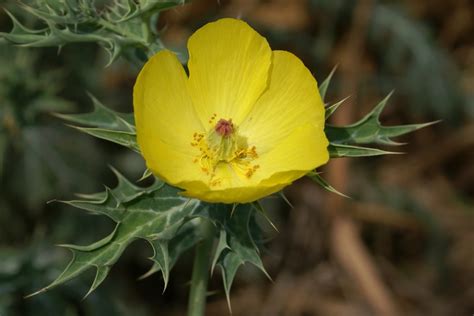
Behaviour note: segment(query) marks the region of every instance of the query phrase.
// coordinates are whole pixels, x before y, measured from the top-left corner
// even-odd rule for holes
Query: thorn
[[[329,105],[325,106],[325,120],[328,120],[337,110],[343,103],[351,97],[350,95],[343,99],[331,105],[327,104]]]
[[[238,203],[233,203],[231,213],[231,218],[232,218],[235,211],[238,205]]]
[[[394,93],[394,90],[392,90],[384,99],[377,104],[371,113],[368,114],[375,114],[377,118],[379,117],[387,104],[388,101]]]
[[[55,244],[56,247],[65,248],[71,250],[72,250],[70,246],[72,245],[68,244]]]
[[[350,197],[345,194],[340,192],[330,185],[326,180],[321,177],[320,177],[319,173],[315,172],[316,171],[312,171],[306,175],[308,176],[308,177],[321,186],[328,191],[336,194],[341,196],[345,198],[351,199],[351,197]]]
[[[263,266],[261,267],[259,267],[259,268],[269,280],[273,283],[274,283],[274,280],[273,279],[268,273]]]
[[[324,102],[324,100],[326,97],[326,95],[327,89],[334,74],[337,67],[337,64],[331,71],[330,73],[318,87],[318,89],[321,95],[321,99],[322,98]]]
[[[182,208],[183,210],[188,206],[192,199],[193,198],[190,198],[188,197],[186,202],[185,203]]]
[[[93,291],[94,290],[89,289],[87,293],[82,297],[81,302],[84,302],[87,298]]]
[[[215,290],[213,291],[207,291],[206,296],[208,297],[216,295],[217,294],[221,292],[219,290]]]
[[[284,191],[280,191],[279,194],[280,196],[288,206],[290,206],[291,209],[294,209],[294,207],[290,201],[288,200],[286,196],[283,192]]]
[[[142,175],[137,181],[138,182],[140,182],[148,178],[152,175],[154,174],[147,168]]]
[[[255,201],[257,202],[251,203],[255,206],[256,204],[256,208],[269,223],[276,232],[279,233],[279,231],[275,224],[272,222],[262,205],[261,205],[259,201]]]
[[[328,76],[329,79],[331,80],[335,72],[339,66],[339,63],[337,63],[332,69],[329,75]]]
[[[54,117],[59,118],[63,120],[68,120],[68,117],[72,114],[66,114],[54,112],[50,112],[50,116],[51,115]],[[74,115],[73,113],[72,115]]]
[[[47,291],[49,288],[50,287],[47,287],[43,288],[33,293],[27,295],[22,298],[27,299],[28,299],[32,297],[40,294]]]
[[[228,290],[226,288],[225,290],[226,294],[226,298],[227,304],[229,310],[229,314],[232,315],[233,313],[231,304],[230,299],[230,294]]]
[[[122,178],[122,174],[113,166],[111,164],[107,164],[108,168],[111,169],[111,170],[115,175],[118,179]]]

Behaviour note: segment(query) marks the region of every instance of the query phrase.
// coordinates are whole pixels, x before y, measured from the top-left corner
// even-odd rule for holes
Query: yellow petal
[[[298,128],[271,150],[261,156],[257,161],[260,166],[259,170],[254,175],[255,181],[259,181],[260,185],[268,186],[270,185],[289,184],[295,180],[303,176],[310,171],[326,163],[329,159],[329,154],[327,148],[329,143],[321,127],[308,122]]]
[[[197,180],[203,179],[203,175],[192,161],[194,157],[190,145],[193,133],[202,131],[203,127],[195,114],[191,99],[186,89],[187,77],[182,66],[176,56],[169,51],[163,50],[158,53],[147,62],[138,76],[134,89],[134,109],[138,144],[147,163],[147,167],[172,185],[191,178]]]
[[[182,195],[190,197],[197,198],[203,201],[214,203],[249,203],[257,200],[279,191],[288,184],[281,184],[283,185],[272,186],[254,185],[252,186],[236,187],[218,190],[205,190],[201,191],[189,190],[181,193]]]
[[[268,88],[254,106],[244,121],[239,127],[240,132],[247,137],[249,143],[256,146],[259,154],[264,154],[276,146],[294,130],[308,122],[322,129],[324,128],[324,106],[319,93],[317,83],[311,73],[295,55],[284,51],[273,51],[273,59]]]
[[[189,91],[200,119],[205,127],[213,113],[217,114],[217,118],[232,119],[234,123],[239,124],[244,118],[266,87],[271,60],[272,52],[266,40],[255,31],[245,22],[235,19],[226,18],[207,24],[193,34],[188,41],[189,59],[188,65],[190,74],[189,81]]]

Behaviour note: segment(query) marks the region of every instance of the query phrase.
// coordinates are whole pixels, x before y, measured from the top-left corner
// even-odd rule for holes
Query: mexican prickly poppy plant
[[[206,25],[194,33],[188,41],[189,59],[188,63],[189,77],[174,53],[166,50],[161,51],[152,57],[141,70],[134,88],[134,104],[137,136],[139,145],[148,167],[152,172],[169,183],[185,190],[184,195],[210,202],[239,203],[251,202],[280,190],[305,174],[328,161],[328,141],[324,133],[324,108],[316,82],[311,73],[295,55],[285,51],[272,51],[265,39],[243,21],[227,18]]]
[[[270,220],[261,204],[252,202],[278,191],[295,180],[305,175],[328,191],[340,194],[313,169],[327,162],[329,158],[378,156],[392,153],[369,145],[400,145],[393,139],[433,123],[385,126],[379,120],[389,96],[382,100],[363,118],[351,125],[337,126],[324,123],[345,100],[322,106],[332,73],[318,86],[311,73],[296,56],[288,52],[271,50],[266,40],[244,22],[236,19],[223,19],[207,24],[190,37],[188,44],[189,56],[189,75],[173,53],[163,49],[155,28],[160,11],[182,5],[185,1],[118,0],[106,8],[98,8],[94,0],[56,1],[35,1],[21,6],[29,17],[24,19],[42,27],[34,30],[9,13],[13,26],[10,33],[0,32],[0,38],[11,44],[30,47],[62,47],[70,43],[95,42],[109,52],[109,64],[121,57],[136,65],[142,65],[142,56],[152,56],[140,72],[134,88],[134,113],[117,113],[92,97],[94,108],[91,113],[55,114],[80,130],[98,138],[124,146],[144,156],[148,169],[142,178],[150,176],[150,170],[158,177],[148,186],[138,186],[116,170],[117,186],[95,194],[80,195],[79,199],[62,202],[97,215],[108,216],[116,225],[106,237],[87,245],[61,244],[72,252],[72,258],[61,274],[48,285],[29,295],[33,296],[47,291],[91,270],[95,270],[95,276],[86,297],[103,283],[114,265],[128,247],[137,240],[144,240],[152,249],[152,265],[142,278],[161,272],[165,289],[170,279],[170,271],[181,256],[190,248],[196,248],[189,294],[188,316],[204,316],[208,281],[216,267],[220,267],[224,290],[230,310],[230,290],[238,269],[245,264],[252,264],[266,274],[259,249],[264,239],[264,231],[259,224],[260,217]],[[197,199],[184,198],[180,194]]]

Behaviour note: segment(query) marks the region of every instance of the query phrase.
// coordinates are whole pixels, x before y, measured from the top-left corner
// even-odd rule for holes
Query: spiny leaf
[[[92,268],[100,269],[114,264],[128,245],[128,243],[120,243],[123,241],[120,237],[119,242],[111,242],[105,246],[89,251],[82,251],[71,249],[73,256],[72,260],[59,277],[48,286],[28,296],[28,297],[33,296],[48,290],[71,279]],[[92,284],[96,286],[99,284]],[[104,276],[102,280],[106,277]]]
[[[70,43],[82,43],[86,42],[99,43],[109,54],[108,66],[122,54],[133,62],[138,51],[147,55],[163,48],[156,36],[150,36],[148,31],[144,32],[142,28],[142,17],[146,19],[163,10],[182,4],[180,0],[169,1],[146,0],[135,1],[125,0],[117,0],[105,10],[96,8],[95,1],[87,0],[75,0],[73,1],[63,1],[56,3],[40,1],[20,4],[24,12],[42,22],[46,27],[38,29],[30,29],[23,25],[11,13],[7,12],[13,22],[13,29],[8,33],[0,32],[0,36],[14,44],[29,47],[61,47]]]
[[[256,236],[261,232],[255,220],[256,213],[254,207],[250,204],[227,205],[225,204],[210,204],[208,207],[199,209],[195,215],[209,219],[216,226],[219,233],[219,244],[214,255],[213,261],[217,261],[213,265],[219,266],[222,272],[223,283],[227,301],[230,309],[230,290],[236,273],[239,267],[248,262],[260,269],[270,280],[269,274],[265,271],[261,260],[256,240]],[[231,210],[235,207],[235,211],[231,215]]]
[[[88,126],[96,128],[108,129],[122,131],[135,132],[133,114],[118,113],[110,109],[105,106],[91,94],[89,95],[93,103],[94,110],[90,113],[76,114],[61,114],[55,113],[54,115],[69,122]]]
[[[132,183],[116,169],[112,167],[110,167],[114,173],[118,181],[117,185],[111,192],[120,203],[128,202],[144,194],[150,193],[162,187],[165,184],[160,180],[155,178],[155,182],[149,187],[145,188],[136,186]]]
[[[35,42],[43,38],[41,34],[47,31],[47,28],[35,30],[28,28],[19,22],[17,18],[11,13],[7,9],[5,11],[12,21],[13,25],[12,30],[8,33],[0,32],[0,36],[4,38],[8,41],[13,42],[19,45],[26,44],[31,42]]]
[[[204,217],[211,220],[219,230],[219,241],[213,260],[213,268],[216,264],[221,268],[226,296],[230,307],[230,289],[237,270],[243,264],[248,262],[259,268],[268,276],[261,261],[255,237],[255,210],[251,204],[237,206],[233,215],[230,214],[231,205],[207,205],[195,200],[185,199],[177,195],[178,191],[162,183],[146,188],[140,188],[131,183],[114,169],[118,179],[118,185],[113,189],[107,189],[103,194],[87,195],[88,199],[84,200],[65,202],[94,213],[107,215],[117,222],[116,229],[108,236],[97,242],[87,246],[63,245],[73,251],[73,259],[61,275],[51,285],[31,295],[40,293],[65,282],[91,268],[96,268],[96,276],[87,296],[104,281],[112,266],[131,242],[137,239],[144,239],[152,246],[153,254],[151,258],[154,266],[142,277],[146,277],[161,270],[166,288],[171,268],[182,253],[196,244],[199,239],[198,228],[199,220],[194,217]]]
[[[164,284],[163,292],[166,290],[169,278],[170,266],[169,250],[168,245],[168,240],[155,240],[151,242],[154,253],[150,259],[158,266],[162,273]]]
[[[110,188],[106,188],[106,191],[102,193],[96,195],[99,199],[78,200],[64,201],[58,201],[77,208],[85,210],[97,215],[105,215],[109,217],[116,222],[120,222],[123,217],[125,212],[125,208],[115,197],[111,192]]]
[[[64,202],[74,206],[87,210],[97,214],[103,214],[108,216],[117,223],[115,230],[108,236],[99,241],[87,246],[63,245],[72,251],[73,257],[70,263],[56,280],[46,287],[32,294],[33,295],[46,291],[75,277],[92,268],[96,268],[96,276],[87,296],[105,279],[111,267],[119,258],[130,243],[137,239],[147,240],[154,250],[153,261],[160,265],[166,285],[171,266],[179,254],[168,251],[169,244],[176,243],[176,239],[182,227],[190,227],[183,224],[192,221],[193,215],[197,209],[207,207],[199,201],[180,197],[177,190],[160,182],[149,187],[140,189],[132,184],[115,170],[119,183],[115,189],[106,189],[106,192],[96,196],[103,199],[90,199]],[[181,250],[193,244],[188,238],[190,230],[186,230],[187,236],[180,236],[180,240],[186,240],[185,246],[181,245]]]
[[[101,204],[105,201],[109,194],[114,198],[116,204],[123,202],[127,202],[141,195],[153,192],[165,184],[162,181],[156,178],[154,182],[151,186],[147,187],[139,187],[133,184],[114,168],[110,166],[111,170],[113,171],[117,178],[117,186],[113,189],[106,188],[106,191],[97,193],[87,194],[77,194],[75,195],[82,199],[89,200],[88,202]],[[61,201],[69,204],[79,202],[85,202],[80,200],[76,201]]]
[[[244,264],[244,261],[235,253],[229,250],[226,250],[223,255],[222,258],[219,262],[219,266],[221,267],[222,273],[223,284],[227,302],[230,313],[232,314],[232,309],[230,299],[230,291],[234,279],[236,274],[239,267]]]
[[[57,245],[57,246],[70,249],[72,250],[83,251],[92,251],[101,247],[109,243],[114,237],[117,231],[117,229],[119,225],[116,225],[114,230],[113,230],[111,234],[100,240],[89,245],[83,246],[79,245],[67,244],[61,244]]]
[[[105,279],[110,271],[111,267],[109,266],[98,266],[96,269],[96,274],[92,284],[90,288],[84,297],[85,298],[89,296]]]
[[[110,19],[115,21],[116,23],[125,22],[129,20],[145,14],[149,15],[155,13],[174,7],[181,4],[185,4],[189,0],[178,0],[172,1],[168,0],[164,0],[159,1],[155,0],[143,0],[136,2],[131,1],[127,1],[124,3],[119,3],[120,5],[116,6],[115,10],[111,11],[109,15]]]
[[[211,275],[212,275],[215,268],[217,262],[222,253],[225,249],[230,249],[228,244],[227,243],[227,234],[225,229],[221,229],[219,235],[218,243],[215,251],[211,266]]]
[[[136,135],[134,132],[117,131],[113,130],[98,128],[87,128],[83,127],[71,126],[71,127],[75,128],[92,136],[112,142],[126,147],[140,154],[140,150],[137,142]]]
[[[93,102],[94,108],[93,112],[82,114],[53,114],[56,116],[73,123],[89,126],[91,127],[83,127],[72,125],[68,125],[71,127],[86,133],[92,136],[112,142],[126,147],[134,151],[139,153],[140,151],[136,138],[133,114],[125,113],[119,113],[106,107],[99,101],[91,95],[90,96]]]
[[[217,262],[222,271],[223,283],[229,308],[231,310],[230,301],[230,291],[236,272],[240,266],[247,262],[255,266],[259,269],[270,279],[271,279],[266,271],[260,258],[259,251],[254,240],[250,226],[252,220],[254,220],[254,210],[251,204],[244,204],[238,206],[232,217],[227,217],[224,221],[220,223],[225,230],[227,239],[226,245],[221,254]]]
[[[149,271],[139,277],[140,280],[148,277],[157,272],[161,271],[165,282],[165,290],[166,288],[166,283],[169,278],[169,272],[174,265],[178,259],[180,255],[195,245],[199,241],[199,237],[196,230],[197,224],[192,220],[183,225],[179,230],[177,234],[168,242],[168,269],[164,271],[161,267],[166,264],[158,262],[158,261],[155,255],[154,255],[148,259],[153,260],[153,264]]]
[[[331,144],[327,147],[331,158],[352,157],[358,157],[377,156],[389,154],[401,154],[398,152],[392,152],[374,148],[365,147],[348,145],[338,144]]]
[[[392,94],[391,92],[389,95],[376,105],[372,111],[359,121],[353,124],[346,126],[334,126],[327,124],[325,128],[325,132],[329,140],[333,144],[343,144],[348,145],[365,144],[401,145],[396,142],[391,139],[391,138],[403,135],[436,123],[437,122],[394,126],[383,126],[380,122],[380,116],[387,103],[388,100]]]
[[[71,23],[69,24],[89,23],[93,22],[94,18],[98,16],[97,12],[93,4],[93,1],[83,1],[80,0],[76,1],[66,1],[55,7],[55,3],[44,3],[40,6],[35,7],[22,2],[21,6],[24,10],[41,19],[47,21],[51,21],[58,24],[64,24]]]

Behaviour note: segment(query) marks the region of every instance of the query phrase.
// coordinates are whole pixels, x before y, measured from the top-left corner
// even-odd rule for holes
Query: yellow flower
[[[226,18],[206,25],[194,33],[188,41],[189,59],[189,78],[175,54],[166,50],[160,51],[147,62],[139,74],[134,89],[134,107],[138,142],[148,168],[155,174],[171,185],[184,189],[183,195],[210,202],[237,203],[251,202],[278,191],[317,167],[326,163],[329,158],[327,148],[328,142],[324,132],[324,108],[315,79],[299,59],[291,53],[283,51],[272,51],[266,40],[242,20]]]

